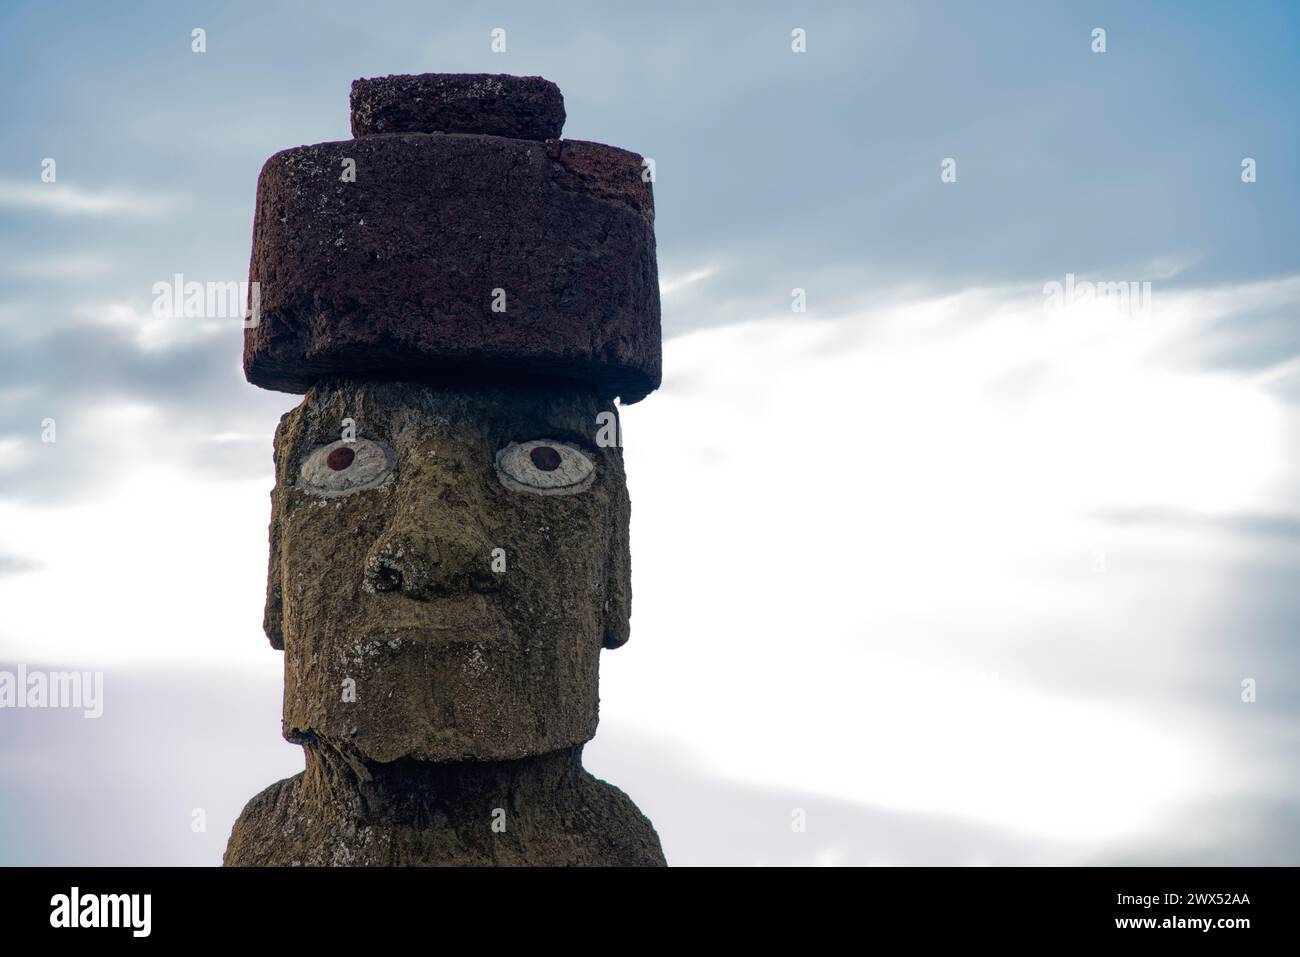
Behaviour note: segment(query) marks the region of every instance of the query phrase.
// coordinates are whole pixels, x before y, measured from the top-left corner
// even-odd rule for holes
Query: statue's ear
[[[280,531],[286,482],[292,480],[288,451],[281,453],[287,440],[286,412],[277,428],[274,444],[276,484],[271,493],[272,506],[269,533],[269,556],[267,586],[263,626],[266,635],[274,649],[283,650],[284,646],[282,625],[283,607],[283,596],[280,553],[281,537]]]
[[[627,642],[630,634],[631,591],[629,526],[630,522],[630,501],[623,471],[621,449],[612,449],[608,460],[617,464],[612,468],[611,495],[610,538],[603,608],[603,647],[609,649],[618,648]]]
[[[284,646],[282,629],[283,599],[280,562],[280,542],[278,506],[273,503],[269,537],[270,547],[267,587],[263,627],[272,647],[277,650],[283,650]],[[273,491],[272,498],[277,495]]]

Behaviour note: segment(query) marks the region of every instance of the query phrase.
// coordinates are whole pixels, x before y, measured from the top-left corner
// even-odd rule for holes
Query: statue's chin
[[[389,762],[405,759],[442,762],[510,760],[543,754],[584,743],[595,735],[598,707],[598,639],[594,636],[535,642],[497,623],[476,633],[459,622],[453,627],[427,627],[405,624],[400,628],[375,628],[346,643],[330,642],[307,648],[291,643],[286,659],[284,734],[290,741],[306,744],[314,737],[366,761]]]
[[[466,729],[449,727],[439,740],[431,741],[427,735],[418,740],[395,738],[389,735],[355,735],[346,743],[330,741],[339,750],[366,764],[386,765],[401,761],[446,763],[459,762],[509,761],[548,754],[581,745],[594,736],[594,731],[580,735],[578,740],[566,743],[551,739],[502,741],[498,735],[480,739]],[[292,730],[285,736],[292,742],[304,745],[323,740],[319,733]]]

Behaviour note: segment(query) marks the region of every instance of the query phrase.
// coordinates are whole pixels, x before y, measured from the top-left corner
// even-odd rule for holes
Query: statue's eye
[[[334,497],[377,487],[387,482],[393,473],[397,457],[389,447],[377,441],[359,438],[351,441],[337,441],[317,448],[306,457],[301,465],[297,487],[311,494]]]
[[[572,444],[551,440],[533,440],[528,442],[508,444],[496,454],[496,470],[502,484],[512,490],[554,495],[571,494],[583,491],[591,485],[595,476],[595,465],[582,451]]]

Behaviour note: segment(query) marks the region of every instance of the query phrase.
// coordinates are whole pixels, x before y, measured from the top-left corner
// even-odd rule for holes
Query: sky
[[[1297,8],[1254,1],[1241,4],[849,3],[590,4],[274,3],[5,4],[0,14],[0,143],[0,668],[103,670],[104,715],[0,709],[0,864],[216,864],[242,802],[303,762],[279,734],[281,655],[261,635],[273,427],[298,400],[242,380],[238,321],[154,317],[155,282],[246,280],[256,175],[268,155],[290,146],[348,138],[347,88],[354,77],[429,71],[543,74],[565,92],[566,137],[612,143],[653,158],[664,337],[664,387],[622,414],[633,515],[633,640],[602,658],[602,728],[585,753],[588,768],[626,790],[656,824],[672,864],[1300,864],[1300,598],[1300,302]],[[1055,300],[1044,290],[1069,283],[1137,283],[1132,301]],[[206,30],[207,52],[191,52],[193,28]],[[506,29],[506,53],[489,49],[496,28]]]

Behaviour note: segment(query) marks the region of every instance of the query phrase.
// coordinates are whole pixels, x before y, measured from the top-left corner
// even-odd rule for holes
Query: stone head
[[[502,760],[553,751],[590,740],[597,724],[599,652],[627,641],[630,615],[629,504],[620,449],[597,443],[599,414],[617,415],[613,404],[578,386],[439,388],[418,384],[332,380],[312,388],[298,407],[284,416],[276,433],[266,631],[273,645],[285,651],[284,733],[291,741],[322,739],[370,760]]]
[[[315,739],[365,761],[497,761],[567,749],[591,739],[597,722],[599,652],[628,639],[630,602],[627,493],[618,443],[597,441],[617,408],[648,396],[661,382],[661,338],[651,161],[619,147],[561,138],[565,112],[559,87],[541,77],[425,74],[361,79],[351,89],[352,139],[289,148],[269,157],[259,177],[250,269],[250,309],[244,337],[244,371],[251,384],[306,396],[278,427],[265,630],[285,653],[284,734],[308,746]]]

